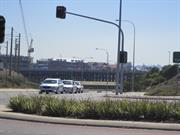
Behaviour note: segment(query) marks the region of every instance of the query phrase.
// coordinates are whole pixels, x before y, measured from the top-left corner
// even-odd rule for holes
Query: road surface
[[[20,121],[14,120],[0,119],[0,135],[179,135],[180,133],[180,131],[170,131],[154,130],[134,129],[113,128],[103,127],[98,127],[78,126],[68,125],[52,124],[42,123],[30,122]]]

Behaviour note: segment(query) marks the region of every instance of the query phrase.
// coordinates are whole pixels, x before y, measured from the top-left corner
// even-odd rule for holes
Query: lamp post
[[[136,41],[136,30],[134,22],[130,20],[122,20],[120,21],[126,22],[132,25],[133,29],[133,65],[132,78],[132,88],[131,89],[133,93],[134,90],[134,82],[135,68],[135,55]],[[120,20],[115,20],[118,21]]]
[[[135,25],[132,21],[128,20],[121,20],[127,22],[133,26],[133,31],[134,35],[133,40],[133,65],[132,78],[132,93],[134,90],[134,79],[135,65],[135,46],[136,32]]]
[[[107,57],[107,69],[106,67],[107,73],[106,77],[107,87],[107,91],[108,89],[108,71],[109,59],[109,54],[107,50],[103,48],[96,48],[96,50],[100,50],[105,52]]]
[[[170,58],[171,56],[171,53],[172,52],[168,51],[169,55],[169,66],[171,62]]]

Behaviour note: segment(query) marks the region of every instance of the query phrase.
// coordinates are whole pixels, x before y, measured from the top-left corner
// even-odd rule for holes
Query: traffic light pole
[[[105,20],[92,17],[87,16],[74,13],[70,12],[67,12],[66,10],[66,14],[68,14],[80,17],[89,19],[97,21],[106,23],[111,24],[117,27],[119,31],[118,36],[118,45],[117,58],[117,62],[116,77],[116,96],[118,93],[120,88],[120,93],[122,94],[124,88],[122,87],[124,86],[123,83],[123,73],[124,75],[123,67],[123,63],[121,63],[121,76],[119,76],[119,72],[120,58],[120,50],[121,34],[122,36],[122,48],[121,50],[123,53],[124,49],[124,34],[121,28],[121,21],[119,21],[119,25],[113,22]],[[122,0],[120,2],[120,9],[119,20],[121,20],[121,10]]]

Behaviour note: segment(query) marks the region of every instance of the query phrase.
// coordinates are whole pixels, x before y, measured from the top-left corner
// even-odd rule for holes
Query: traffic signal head
[[[120,51],[120,57],[119,55],[120,59],[119,63],[127,63],[127,52],[125,51]]]
[[[2,16],[0,16],[0,43],[3,43],[4,42],[5,32],[5,18]]]
[[[56,9],[56,18],[58,18],[65,19],[66,15],[66,7],[62,6],[57,6]]]

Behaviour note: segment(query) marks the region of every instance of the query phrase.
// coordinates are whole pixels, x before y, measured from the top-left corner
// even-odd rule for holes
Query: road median
[[[19,120],[25,121],[38,122],[54,124],[65,124],[74,125],[91,126],[108,127],[125,128],[129,128],[144,129],[148,129],[165,130],[169,130],[180,131],[180,124],[170,123],[164,123],[146,122],[127,121],[103,120],[99,120],[81,119],[61,118],[57,117],[52,117],[33,115],[25,114],[21,113],[17,113],[11,112],[12,111],[4,106],[0,106],[0,118],[6,119]]]

